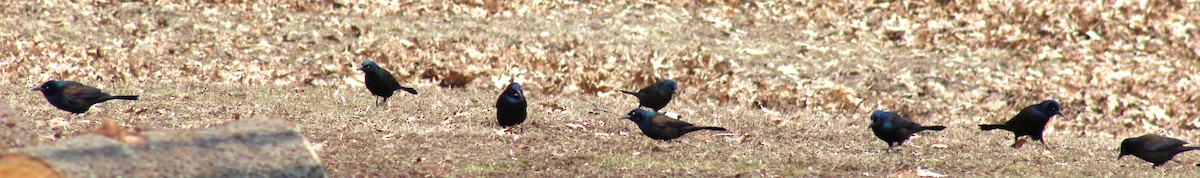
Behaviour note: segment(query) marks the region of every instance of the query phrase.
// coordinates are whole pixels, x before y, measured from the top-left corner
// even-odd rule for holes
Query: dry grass
[[[8,139],[3,147],[50,141],[97,125],[98,118],[123,118],[123,124],[142,129],[173,129],[202,127],[259,114],[281,114],[297,120],[312,139],[322,145],[321,156],[335,175],[509,175],[513,174],[570,175],[759,175],[766,176],[913,175],[918,166],[948,175],[1075,176],[1159,176],[1197,172],[1197,156],[1187,154],[1161,172],[1137,161],[1112,161],[1118,139],[1155,132],[1197,142],[1200,124],[1197,23],[1200,3],[1184,1],[1114,4],[1075,2],[880,1],[876,2],[627,2],[462,1],[417,3],[335,0],[319,2],[110,2],[3,2],[0,35],[0,80],[8,100],[31,119],[18,126],[30,139]],[[667,108],[693,123],[723,126],[734,130],[735,137],[698,133],[674,143],[658,143],[641,137],[629,122],[615,120],[613,113],[592,113],[593,104],[621,114],[634,106],[632,99],[613,91],[637,88],[660,78],[680,80],[682,97]],[[1028,147],[1016,150],[1006,147],[1009,135],[974,130],[974,124],[1003,121],[1017,109],[1044,99],[1056,99],[1063,103],[1068,117],[1053,120],[1048,138],[1055,150]],[[109,103],[81,118],[48,108],[38,94],[24,89],[49,79],[77,80],[117,93],[138,93],[143,101]],[[952,129],[915,138],[901,153],[880,153],[883,144],[866,132],[865,113],[876,108],[899,111],[921,122],[945,124]],[[529,91],[535,116],[522,136],[496,134],[489,105],[502,85],[515,76]],[[405,83],[417,86],[421,96],[398,95],[387,111],[373,108],[354,67],[367,58],[381,63]]]

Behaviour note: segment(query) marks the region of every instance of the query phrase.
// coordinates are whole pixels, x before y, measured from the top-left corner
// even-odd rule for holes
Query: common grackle
[[[662,81],[643,88],[636,92],[621,90],[621,92],[632,95],[638,98],[640,105],[646,107],[653,109],[657,112],[668,104],[672,99],[677,89],[677,83],[672,80],[664,80]]]
[[[686,122],[668,117],[664,115],[653,112],[640,109],[636,109],[621,117],[621,119],[627,119],[635,122],[641,131],[647,136],[653,139],[668,141],[679,137],[690,132],[701,130],[707,130],[726,131],[726,128],[716,127],[698,127]]]
[[[92,105],[114,99],[129,100],[137,100],[139,96],[113,96],[96,88],[71,81],[58,81],[52,80],[44,83],[38,87],[31,90],[34,91],[41,91],[44,96],[50,104],[61,110],[67,111],[76,114],[81,114],[89,110]]]
[[[1188,142],[1173,138],[1165,137],[1153,134],[1147,134],[1139,137],[1124,139],[1121,143],[1119,150],[1118,160],[1127,155],[1133,155],[1148,162],[1153,163],[1153,167],[1158,167],[1173,159],[1175,155],[1184,152],[1200,149],[1200,147],[1184,146]]]
[[[386,103],[388,98],[392,96],[395,90],[403,90],[412,94],[418,94],[416,90],[412,88],[401,86],[391,73],[380,67],[373,61],[368,60],[363,62],[361,68],[357,69],[365,72],[365,84],[369,91],[374,95],[382,97],[382,101],[381,102],[377,100],[376,105],[379,106],[384,106]]]
[[[1047,124],[1054,115],[1064,116],[1061,112],[1061,108],[1058,102],[1053,100],[1046,100],[1038,104],[1028,106],[1022,109],[1018,114],[1014,116],[1008,121],[1001,125],[996,125],[988,124],[978,125],[980,129],[985,131],[997,129],[1001,129],[1010,131],[1014,133],[1014,139],[1013,148],[1019,148],[1024,142],[1018,139],[1022,136],[1029,136],[1032,140],[1041,142],[1044,147],[1049,148],[1043,139],[1043,132]]]
[[[527,102],[520,85],[514,82],[509,84],[499,97],[497,100],[495,105],[497,114],[497,119],[500,126],[505,127],[510,127],[521,123],[526,120],[527,114]]]
[[[899,146],[905,141],[909,139],[911,135],[924,130],[932,130],[939,131],[947,128],[943,126],[923,126],[899,115],[895,113],[878,110],[874,110],[870,116],[871,122],[870,126],[875,136],[889,144],[887,150],[892,150],[894,147]]]

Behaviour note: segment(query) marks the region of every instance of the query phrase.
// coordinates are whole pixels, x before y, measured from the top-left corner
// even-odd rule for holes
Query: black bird
[[[379,67],[375,62],[368,60],[363,62],[361,68],[357,69],[365,72],[365,84],[369,91],[374,95],[382,97],[382,102],[377,100],[376,105],[379,106],[384,106],[386,103],[388,98],[392,96],[395,90],[403,90],[412,94],[418,94],[416,90],[412,88],[401,86],[391,73],[384,69]]]
[[[872,122],[869,127],[873,130],[874,135],[888,144],[887,150],[892,150],[894,147],[899,146],[913,134],[926,130],[932,130],[939,131],[947,128],[943,126],[923,126],[899,115],[895,113],[878,110],[874,110],[871,115],[870,118]]]
[[[76,114],[82,114],[89,110],[92,105],[114,99],[127,100],[137,100],[139,96],[113,96],[96,88],[71,81],[58,81],[52,80],[44,83],[38,87],[31,90],[34,91],[41,91],[44,96],[50,104],[61,110],[67,111]]]
[[[1184,152],[1195,150],[1200,150],[1200,147],[1184,146],[1187,142],[1173,138],[1165,137],[1153,134],[1148,134],[1138,137],[1124,139],[1121,143],[1119,150],[1118,160],[1127,155],[1133,155],[1148,162],[1153,163],[1153,167],[1158,167],[1173,159],[1175,155]]]
[[[621,117],[621,119],[627,119],[636,123],[641,131],[647,136],[653,139],[667,141],[677,138],[691,132],[701,130],[707,130],[726,131],[726,128],[716,127],[699,127],[692,124],[656,113],[640,109],[636,109]]]
[[[632,95],[638,98],[640,105],[646,107],[653,109],[657,112],[668,104],[672,99],[677,89],[677,83],[672,80],[665,80],[643,88],[636,92],[621,90],[621,92]]]
[[[980,129],[985,131],[997,129],[1001,129],[1010,131],[1014,133],[1014,139],[1013,148],[1019,148],[1024,142],[1018,138],[1024,136],[1029,136],[1032,140],[1041,142],[1042,145],[1048,148],[1043,139],[1043,132],[1047,124],[1054,115],[1059,115],[1065,117],[1061,112],[1061,108],[1058,102],[1053,100],[1046,100],[1041,103],[1025,107],[1016,115],[1002,125],[993,125],[989,124],[979,125]]]
[[[526,120],[527,114],[527,102],[520,85],[514,82],[509,84],[507,88],[502,93],[497,100],[495,106],[496,108],[498,124],[503,127],[510,127],[521,123]]]

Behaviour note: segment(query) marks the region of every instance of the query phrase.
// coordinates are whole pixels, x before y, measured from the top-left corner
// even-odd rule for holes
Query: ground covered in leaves
[[[2,148],[51,142],[95,127],[99,119],[113,118],[136,130],[184,129],[210,126],[265,113],[293,118],[308,136],[334,176],[399,175],[596,175],[833,176],[886,175],[917,176],[920,169],[952,176],[1168,176],[1200,173],[1198,153],[1186,153],[1159,170],[1135,159],[1115,160],[1118,140],[1153,132],[1190,141],[1200,141],[1200,74],[1199,3],[1192,1],[1120,2],[1108,5],[1091,2],[874,1],[870,2],[740,1],[502,1],[392,2],[335,0],[318,2],[166,1],[0,1],[0,92],[21,116],[6,118],[0,129]],[[733,132],[699,132],[668,144],[643,138],[632,123],[615,118],[636,106],[634,99],[615,91],[636,89],[664,77],[681,81],[681,95],[665,109],[694,124],[724,126]],[[1066,117],[1054,118],[1048,131],[1049,150],[1035,144],[1019,149],[1007,148],[1011,134],[977,131],[975,124],[1003,122],[1019,108],[1047,99],[1063,102]],[[73,116],[50,107],[32,87],[51,79],[80,81],[116,94],[141,94],[142,100],[105,103],[84,116]],[[868,133],[866,116],[873,108],[898,111],[921,123],[947,125],[949,130],[922,134],[892,154],[880,151],[886,145]],[[523,134],[507,134],[495,127],[491,105],[502,86],[512,79],[522,83],[530,98],[532,115]],[[373,107],[356,66],[364,60],[375,60],[422,94],[395,96],[387,108]]]

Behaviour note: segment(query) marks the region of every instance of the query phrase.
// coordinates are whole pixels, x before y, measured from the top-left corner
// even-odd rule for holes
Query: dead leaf
[[[1026,140],[1024,139],[1019,139],[1017,140],[1016,140],[1014,144],[1010,147],[1017,148],[1021,148],[1026,142]]]
[[[585,125],[583,124],[567,123],[566,126],[570,128],[582,130],[586,129]]]
[[[677,119],[682,119],[680,114],[673,112],[667,112],[663,114],[665,115],[672,118]]]
[[[927,170],[928,169],[917,168],[916,171],[918,176],[921,177],[946,177],[946,175],[945,175]]]
[[[542,106],[550,108],[550,110],[548,111],[555,112],[565,112],[566,110],[566,108],[562,106],[556,104],[550,103],[541,103]]]

